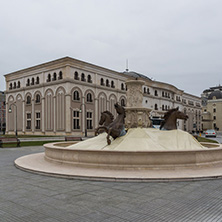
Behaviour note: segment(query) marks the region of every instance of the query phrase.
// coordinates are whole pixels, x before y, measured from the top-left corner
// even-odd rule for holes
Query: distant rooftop
[[[216,90],[214,91],[209,95],[208,99],[211,100],[215,98],[216,99],[222,99],[222,92],[220,90]]]
[[[152,81],[150,78],[142,74],[136,73],[138,72],[130,71],[124,71],[123,74],[131,77],[138,78],[144,78],[149,80]]]
[[[220,84],[219,86],[212,87],[208,87],[210,88],[205,90],[202,92],[205,93],[217,91],[222,91],[222,87]]]

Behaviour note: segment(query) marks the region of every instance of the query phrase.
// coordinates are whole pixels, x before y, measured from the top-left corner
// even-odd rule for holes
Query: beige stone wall
[[[220,132],[222,129],[222,99],[213,100],[208,100],[207,105],[204,109],[206,114],[203,116],[205,120],[204,123],[203,127],[205,130],[208,129],[212,129],[219,128]]]
[[[99,121],[101,112],[108,110],[116,116],[114,105],[117,102],[126,104],[126,90],[125,82],[129,77],[121,73],[110,70],[70,58],[64,58],[6,75],[6,94],[7,110],[13,102],[17,107],[17,128],[20,134],[65,135],[73,134],[74,135],[82,135],[85,130],[86,124],[86,112],[92,113],[92,124],[93,128],[88,130],[89,135],[93,135]],[[149,80],[145,78],[145,84],[143,88],[147,88],[143,93],[143,106],[153,110],[152,114],[155,116],[162,116],[169,109],[179,106],[180,110],[186,109],[191,117],[186,127],[188,131],[192,130],[196,115],[196,109],[199,113],[200,108],[196,106],[196,101],[200,101],[200,98],[190,95],[186,95],[184,92],[169,84]],[[7,133],[14,133],[15,129],[15,107],[12,105],[12,113],[7,113]],[[74,111],[79,112],[79,129],[74,129]],[[194,101],[192,106],[182,103],[183,97],[189,97],[189,100]],[[40,128],[36,129],[37,118],[35,113],[40,113],[41,118]],[[27,114],[31,113],[31,127],[27,129]],[[183,121],[178,121],[179,129],[184,129],[184,125]],[[77,91],[79,95],[79,100],[74,100],[74,93]],[[20,81],[20,87],[10,89],[10,85],[17,85]],[[31,99],[31,103],[27,105],[27,99],[29,95]],[[91,94],[91,101],[87,101],[88,94]],[[37,95],[40,97],[40,101],[36,103]],[[78,73],[78,79],[75,78],[75,73]],[[62,78],[59,77],[62,72]],[[103,80],[104,84],[100,84]],[[50,74],[50,81],[48,80]]]

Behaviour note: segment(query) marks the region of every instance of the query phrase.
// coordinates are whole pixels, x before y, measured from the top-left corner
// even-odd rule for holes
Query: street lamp
[[[87,117],[86,119],[87,115],[86,108],[86,104],[83,104],[83,102],[80,106],[80,113],[82,113],[82,108],[81,110],[82,106],[85,106],[85,137],[87,137]]]
[[[16,116],[15,127],[15,132],[16,138],[18,136],[17,131],[17,105],[16,107],[15,103],[12,103],[9,107],[8,112],[11,113],[12,113],[12,109],[11,106],[14,105],[15,107]]]

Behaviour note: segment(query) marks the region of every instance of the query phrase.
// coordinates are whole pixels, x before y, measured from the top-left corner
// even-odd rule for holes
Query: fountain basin
[[[87,147],[86,144],[91,144],[90,140],[95,141],[96,137],[86,141],[77,143],[73,145],[69,142],[62,142],[45,144],[45,153],[35,154],[21,157],[15,160],[15,165],[19,168],[27,171],[54,176],[70,178],[97,180],[134,181],[150,181],[189,180],[193,180],[208,179],[222,177],[222,148],[221,144],[205,143],[201,143],[199,148],[192,149],[162,150],[148,150],[143,148],[134,150],[130,149],[126,149],[120,150],[125,146],[120,146],[120,149],[114,149],[121,143],[125,141],[127,137],[121,138],[119,142],[113,141],[113,144],[117,143],[115,147],[111,147],[108,149],[106,145],[104,147],[103,140],[96,145],[102,146],[98,149]]]
[[[153,151],[130,151],[108,150],[77,150],[68,148],[60,146],[65,144],[61,143],[52,143],[44,145],[45,149],[45,155],[44,157],[46,161],[58,163],[63,164],[70,164],[74,166],[88,167],[93,168],[100,168],[117,170],[121,169],[128,170],[147,170],[160,169],[191,168],[197,168],[222,163],[222,150],[220,144],[216,145],[211,143],[204,143],[203,146],[211,148],[198,150],[193,150]]]

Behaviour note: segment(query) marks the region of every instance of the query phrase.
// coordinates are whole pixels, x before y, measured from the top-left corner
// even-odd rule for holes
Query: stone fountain
[[[143,81],[139,80],[131,80],[126,82],[127,88],[127,102],[125,124],[128,130],[126,135],[117,138],[108,145],[106,139],[106,133],[103,133],[93,138],[80,142],[63,142],[44,144],[45,152],[21,157],[15,160],[15,165],[19,168],[24,170],[52,176],[56,176],[72,178],[99,180],[132,181],[144,181],[159,180],[157,181],[200,179],[222,177],[222,148],[220,144],[204,143],[200,143],[192,136],[188,133],[181,130],[177,130],[163,131],[148,127],[151,125],[149,117],[150,109],[144,108],[142,104],[143,97],[142,92]]]

